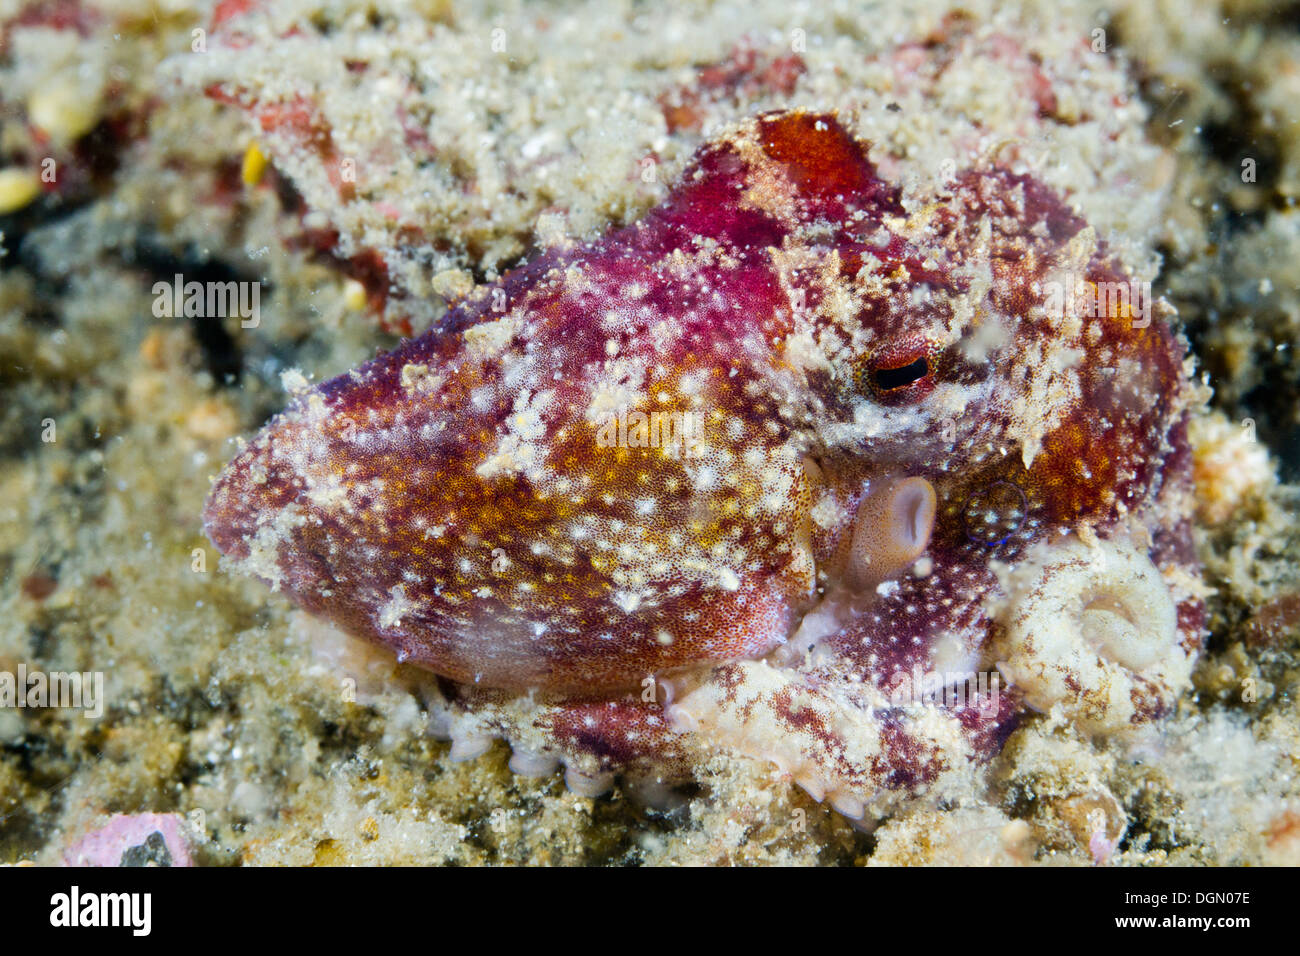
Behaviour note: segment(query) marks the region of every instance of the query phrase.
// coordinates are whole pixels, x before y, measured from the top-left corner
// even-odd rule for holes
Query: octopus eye
[[[929,374],[929,363],[926,357],[922,356],[904,366],[898,367],[873,369],[870,374],[874,385],[882,391],[890,391],[903,388],[916,382]]]
[[[926,339],[911,339],[886,347],[866,360],[857,372],[857,384],[861,391],[886,404],[906,403],[920,399],[934,387],[937,355],[936,344]]]

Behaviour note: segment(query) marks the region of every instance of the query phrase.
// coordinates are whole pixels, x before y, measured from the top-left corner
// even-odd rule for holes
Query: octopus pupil
[[[873,372],[873,379],[876,386],[882,390],[889,391],[907,386],[925,377],[929,372],[928,362],[924,356],[904,366],[887,369],[880,369]]]

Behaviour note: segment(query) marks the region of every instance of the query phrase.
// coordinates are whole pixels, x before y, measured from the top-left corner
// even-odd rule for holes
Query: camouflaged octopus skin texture
[[[971,762],[990,756],[1025,710],[1058,707],[1087,730],[1107,734],[1160,717],[1186,685],[1204,625],[1186,516],[1190,485],[1186,421],[1194,392],[1163,304],[1147,300],[1093,230],[1041,182],[993,165],[958,172],[939,195],[907,207],[834,116],[798,111],[755,116],[705,144],[660,207],[590,244],[554,248],[460,303],[439,327],[294,398],[224,469],[205,508],[205,529],[224,555],[310,612],[439,676],[427,701],[461,757],[505,736],[526,773],[566,766],[571,787],[597,793],[622,772],[634,787],[685,778],[700,757],[723,749],[770,761],[851,818],[873,817],[904,799],[943,794]]]

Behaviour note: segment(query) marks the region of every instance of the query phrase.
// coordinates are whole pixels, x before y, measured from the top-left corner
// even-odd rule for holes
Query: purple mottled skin
[[[907,205],[833,116],[789,111],[745,121],[703,147],[662,206],[594,243],[551,251],[461,303],[440,327],[295,398],[220,475],[205,511],[205,528],[223,553],[309,611],[442,677],[431,704],[463,750],[499,734],[538,767],[561,760],[593,792],[618,770],[657,780],[682,776],[700,755],[720,747],[769,760],[853,818],[877,811],[895,797],[933,790],[969,761],[994,753],[1024,707],[1018,691],[973,679],[993,672],[1004,588],[997,572],[1062,539],[1111,542],[1161,574],[1191,565],[1177,504],[1187,492],[1185,351],[1162,317],[1117,304],[1096,315],[1061,314],[1049,304],[1050,288],[1076,276],[1093,289],[1128,282],[1128,274],[1080,218],[1035,179],[994,167],[968,170],[932,201]],[[1176,688],[1130,667],[1135,721],[1167,711]],[[1178,593],[1175,654],[1193,655],[1202,636],[1200,603]],[[917,699],[919,674],[938,674],[949,695]],[[1032,641],[1015,644],[1033,664]]]

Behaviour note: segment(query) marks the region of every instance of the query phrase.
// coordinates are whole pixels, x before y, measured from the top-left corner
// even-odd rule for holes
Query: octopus
[[[1091,737],[1129,733],[1169,713],[1186,687],[1205,627],[1190,533],[1191,462],[1186,425],[1197,395],[1169,306],[1145,293],[1104,239],[1043,182],[987,159],[920,196],[882,179],[862,143],[833,114],[787,109],[738,121],[703,144],[660,206],[591,242],[560,244],[462,299],[434,328],[319,386],[290,374],[291,403],[244,446],[215,481],[203,515],[205,530],[232,568],[262,579],[301,608],[431,674],[424,700],[454,759],[472,759],[504,737],[516,773],[540,775],[562,767],[571,790],[596,796],[617,782],[655,803],[715,752],[762,760],[843,815],[866,825],[907,802],[951,798],[1028,714],[1051,712]]]

